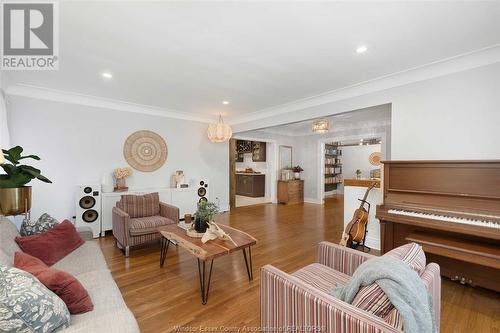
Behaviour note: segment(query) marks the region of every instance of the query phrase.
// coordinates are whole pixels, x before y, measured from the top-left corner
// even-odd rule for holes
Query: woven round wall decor
[[[373,153],[369,155],[369,160],[370,164],[377,166],[381,165],[380,164],[381,158],[380,152],[373,152]]]
[[[126,139],[123,150],[124,156],[131,167],[139,171],[150,172],[157,170],[165,163],[168,155],[168,151],[167,144],[161,136],[151,131],[146,130],[142,130],[133,133]]]

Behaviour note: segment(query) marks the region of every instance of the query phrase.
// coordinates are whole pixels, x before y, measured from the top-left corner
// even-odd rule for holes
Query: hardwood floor
[[[259,323],[259,268],[266,264],[271,264],[287,272],[292,272],[316,260],[317,244],[323,240],[338,242],[342,231],[343,205],[341,198],[329,198],[325,205],[303,204],[289,206],[269,204],[237,208],[230,213],[223,214],[216,220],[249,233],[259,240],[253,250],[254,280],[249,283],[242,253],[235,253],[215,259],[208,302],[205,306],[201,304],[198,274],[196,260],[181,248],[169,247],[164,269],[159,267],[159,244],[131,250],[130,258],[125,259],[119,250],[114,247],[112,237],[108,236],[100,241],[106,260],[127,304],[136,316],[142,332],[163,332],[176,331],[176,327],[182,326],[198,333],[200,328],[213,327],[219,332],[221,327],[257,327]],[[500,332],[500,294],[482,289],[474,289],[443,280],[442,299],[441,332]]]

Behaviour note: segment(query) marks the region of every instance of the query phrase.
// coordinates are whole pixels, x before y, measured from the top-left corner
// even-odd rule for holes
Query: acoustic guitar
[[[373,182],[367,189],[364,195],[363,199],[357,199],[361,201],[360,208],[356,209],[351,220],[347,225],[343,233],[342,239],[340,240],[339,245],[346,246],[350,247],[353,241],[358,243],[362,241],[364,237],[368,221],[369,212],[364,207],[368,195],[371,189],[376,186],[376,182]]]

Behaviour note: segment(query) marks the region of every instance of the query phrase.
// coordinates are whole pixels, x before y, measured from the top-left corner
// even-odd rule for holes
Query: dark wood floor
[[[217,220],[252,234],[259,241],[252,251],[255,280],[248,282],[243,256],[241,252],[215,259],[208,304],[203,306],[200,300],[199,281],[196,260],[181,248],[170,247],[164,268],[159,268],[159,244],[131,251],[130,258],[126,259],[113,245],[112,237],[108,236],[100,241],[106,260],[127,304],[136,317],[142,332],[163,332],[174,331],[176,326],[193,327],[194,331],[199,331],[199,327],[259,326],[259,268],[266,264],[272,264],[288,273],[315,261],[318,242],[324,240],[338,242],[342,231],[343,207],[342,198],[330,198],[324,206],[309,204],[286,206],[269,204],[236,208],[230,213],[222,214]],[[481,289],[474,289],[443,280],[442,291],[442,305],[441,332],[500,332],[500,294]]]

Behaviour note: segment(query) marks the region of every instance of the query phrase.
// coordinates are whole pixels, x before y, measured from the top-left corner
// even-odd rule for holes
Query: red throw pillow
[[[25,252],[33,256],[42,260],[46,264],[50,266],[57,262],[73,251],[84,243],[71,222],[66,220],[47,231],[34,235],[22,237],[16,237],[15,240],[21,249]]]
[[[93,304],[87,291],[79,281],[69,273],[49,267],[39,259],[22,252],[16,252],[14,259],[14,266],[35,276],[39,281],[63,300],[71,314],[78,314],[87,312],[93,310]]]

